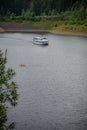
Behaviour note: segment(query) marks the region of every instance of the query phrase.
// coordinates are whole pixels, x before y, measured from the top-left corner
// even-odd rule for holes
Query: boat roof
[[[45,37],[36,37],[33,39],[48,39]]]

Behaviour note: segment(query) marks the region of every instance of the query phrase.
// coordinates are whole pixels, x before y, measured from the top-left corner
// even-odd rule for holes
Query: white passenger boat
[[[33,43],[39,45],[48,45],[49,43],[49,42],[46,37],[37,37],[33,38]]]

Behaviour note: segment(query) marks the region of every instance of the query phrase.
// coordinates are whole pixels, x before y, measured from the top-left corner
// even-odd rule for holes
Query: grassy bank
[[[83,25],[79,25],[77,24],[78,25],[74,24],[76,25],[70,24],[72,25],[67,24],[69,25],[63,24],[59,24],[61,25],[53,27],[49,30],[55,33],[64,33],[68,34],[66,33],[71,34],[82,34],[87,35],[87,26]]]
[[[48,30],[50,32],[58,34],[63,34],[74,35],[78,34],[77,35],[83,34],[81,35],[87,35],[87,27],[86,23],[82,22],[82,21],[78,24],[68,23],[65,21],[50,20],[45,20],[37,21],[33,22],[35,21],[27,21],[17,22],[13,20],[14,21],[8,22],[1,22],[0,24],[4,23],[3,24],[3,29],[1,26],[0,31],[0,32],[4,32],[5,30],[4,25],[7,24],[8,24],[8,28],[10,28],[10,23],[11,25],[11,30],[12,28],[12,23],[13,25],[13,29],[15,24],[15,28],[17,23],[17,27],[18,29],[18,25],[24,25],[22,26],[21,26],[23,31],[24,28],[25,29],[26,24],[28,27],[28,29],[32,29],[33,26],[33,29],[37,30],[39,27],[39,30],[43,28]],[[19,32],[20,30],[20,29],[19,27]]]
[[[53,21],[47,20],[43,20],[45,21],[35,22],[34,22],[29,23],[33,26],[39,26],[48,28],[49,31],[55,33],[59,33],[57,34],[61,33],[59,34],[63,33],[67,33],[70,34],[68,33],[73,34],[71,33],[76,34],[83,34],[87,35],[87,25],[86,21],[84,22],[85,21],[81,21],[78,23],[72,23],[65,21],[61,21],[51,20]]]

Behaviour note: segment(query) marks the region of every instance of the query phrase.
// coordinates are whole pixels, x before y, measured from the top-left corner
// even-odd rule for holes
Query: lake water
[[[16,121],[16,126],[15,130],[87,130],[87,37],[61,36],[49,34],[46,34],[46,36],[49,40],[49,46],[44,46],[44,47],[32,44],[32,40],[34,36],[38,36],[41,34],[21,33],[0,33],[0,49],[4,50],[9,49],[7,54],[8,60],[7,67],[13,68],[16,72],[16,76],[14,80],[18,83],[19,87],[18,91],[19,95],[18,104],[15,108],[10,107],[8,113],[9,121]],[[20,67],[20,64],[25,64],[25,67]]]

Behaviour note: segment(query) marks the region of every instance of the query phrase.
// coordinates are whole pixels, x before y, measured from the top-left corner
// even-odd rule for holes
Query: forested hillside
[[[7,11],[8,12],[9,11],[15,13],[16,15],[20,15],[23,9],[24,11],[29,10],[35,13],[35,15],[39,15],[43,13],[47,13],[45,14],[50,15],[52,12],[56,14],[57,13],[64,12],[62,11],[70,10],[75,7],[76,3],[77,5],[76,9],[77,8],[78,9],[80,5],[82,11],[83,11],[86,9],[87,12],[87,0],[0,0],[0,14],[1,14],[5,15]],[[81,12],[83,13],[85,12]],[[84,10],[83,9],[84,7]]]
[[[40,23],[37,25],[45,26],[52,29],[54,27],[56,27],[63,24],[64,25],[81,25],[81,29],[82,29],[86,28],[87,31],[87,1],[87,0],[0,0],[0,22],[34,22],[35,25],[37,21],[38,22]],[[73,28],[77,28],[76,26]],[[79,27],[80,29],[80,26]]]

